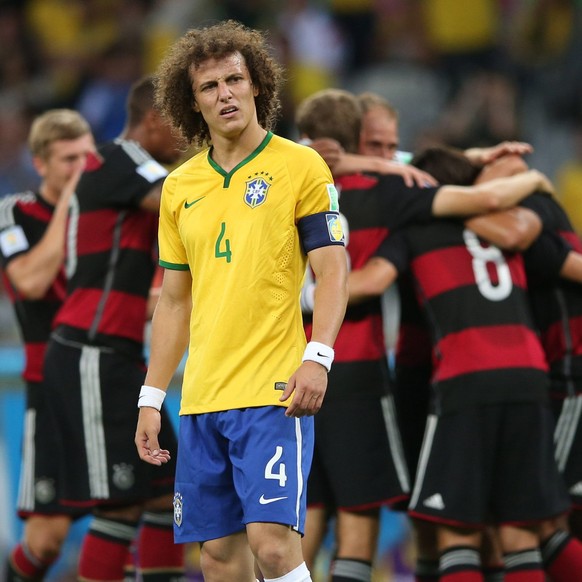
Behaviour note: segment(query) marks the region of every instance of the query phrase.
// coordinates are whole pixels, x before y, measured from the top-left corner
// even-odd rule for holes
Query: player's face
[[[241,54],[237,52],[220,59],[209,59],[191,71],[192,84],[195,100],[194,108],[201,113],[208,125],[212,140],[219,136],[229,139],[237,138],[252,123],[257,124],[255,98],[258,94],[258,90],[253,86],[248,69]]]
[[[382,107],[372,107],[363,115],[360,136],[359,153],[363,155],[381,157],[389,160],[393,159],[399,145],[398,126],[397,120],[389,115]]]
[[[46,158],[34,158],[35,166],[44,183],[44,190],[54,203],[58,200],[65,185],[76,170],[85,167],[88,155],[96,151],[94,140],[92,134],[87,134],[78,138],[70,140],[56,140],[49,147],[49,152]]]

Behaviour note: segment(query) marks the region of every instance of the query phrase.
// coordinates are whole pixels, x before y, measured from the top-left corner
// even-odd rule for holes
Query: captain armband
[[[311,341],[306,346],[302,360],[302,362],[309,361],[313,361],[318,363],[325,367],[329,373],[333,361],[335,352],[331,347],[319,342]]]
[[[138,401],[138,408],[146,407],[150,407],[154,408],[159,411],[160,411],[164,400],[166,395],[165,391],[151,386],[143,385],[141,388]]]

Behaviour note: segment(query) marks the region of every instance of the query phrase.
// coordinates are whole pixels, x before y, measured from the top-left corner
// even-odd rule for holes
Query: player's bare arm
[[[471,148],[464,151],[464,154],[474,162],[482,164],[488,164],[506,155],[515,155],[522,156],[533,152],[533,147],[529,144],[525,142],[511,141],[506,141],[494,146],[483,148]]]
[[[314,250],[308,253],[310,263],[317,281],[313,314],[312,342],[317,342],[323,346],[332,347],[344,317],[348,298],[346,249],[342,246],[326,246]],[[287,416],[297,417],[314,414],[320,410],[327,387],[327,369],[318,362],[306,360],[291,377],[280,399],[284,401],[294,395],[286,412]]]
[[[529,170],[520,174],[505,178],[497,179],[473,186],[459,186],[447,185],[440,187],[434,199],[432,210],[434,216],[468,216],[496,211],[513,207],[530,194],[538,190],[553,192],[552,184],[545,175],[536,170]]]
[[[560,276],[564,278],[578,283],[582,283],[582,254],[572,250],[568,254],[560,272]]]
[[[365,156],[357,154],[344,153],[337,161],[333,169],[334,176],[364,172],[371,172],[386,175],[398,175],[402,177],[408,187],[413,187],[416,183],[419,187],[436,186],[437,182],[430,174],[413,166],[379,157],[371,156]]]
[[[187,347],[189,332],[189,323],[191,308],[191,277],[189,271],[165,270],[160,297],[152,321],[151,350],[150,360],[144,386],[155,389],[149,395],[148,405],[140,406],[135,442],[140,458],[153,465],[161,465],[170,459],[169,451],[161,449],[158,439],[161,426],[160,412],[161,402],[156,400],[157,396],[156,390],[165,392]],[[163,402],[163,393],[158,396]]]
[[[394,264],[382,257],[372,257],[362,268],[353,270],[349,274],[348,280],[349,296],[349,304],[356,304],[371,298],[382,294],[388,287],[394,283],[398,276],[398,272]]]
[[[465,221],[465,225],[479,236],[500,248],[510,251],[524,251],[533,243],[542,231],[542,222],[538,215],[530,209],[522,207],[517,207],[471,218]]]
[[[161,196],[162,187],[162,183],[160,182],[154,186],[142,200],[140,204],[141,208],[147,211],[153,212],[157,212],[159,211]]]
[[[69,204],[83,170],[83,165],[78,165],[65,184],[48,227],[40,241],[27,252],[14,259],[7,267],[6,272],[8,277],[16,289],[26,298],[34,300],[43,297],[53,282],[63,264],[65,253],[65,235]]]

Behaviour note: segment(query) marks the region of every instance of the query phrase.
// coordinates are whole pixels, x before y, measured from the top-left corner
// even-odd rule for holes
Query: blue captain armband
[[[307,216],[301,219],[298,224],[299,235],[305,252],[307,253],[315,249],[326,246],[337,245],[345,246],[345,238],[340,217],[338,212],[328,211]]]

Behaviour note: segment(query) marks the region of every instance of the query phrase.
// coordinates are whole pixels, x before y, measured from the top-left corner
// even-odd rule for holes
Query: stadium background
[[[124,125],[124,101],[131,83],[143,74],[153,72],[168,46],[188,28],[218,19],[233,18],[268,32],[278,59],[288,68],[279,133],[294,139],[293,114],[297,103],[316,90],[334,86],[356,91],[377,91],[399,110],[401,149],[410,151],[436,141],[460,147],[491,145],[507,139],[527,141],[536,148],[527,161],[552,178],[577,230],[582,233],[582,0],[569,0],[281,0],[0,0],[0,195],[36,188],[38,183],[25,142],[32,117],[50,107],[75,107],[88,119],[99,142],[115,137]],[[14,515],[24,403],[20,378],[23,356],[10,304],[0,283],[0,561],[21,533],[21,525]],[[379,550],[378,581],[392,571],[395,582],[409,580],[410,551],[407,526],[401,515],[385,512]],[[80,538],[86,525],[85,519],[76,526],[64,554],[49,580],[71,580]],[[177,415],[179,372],[167,403]]]

